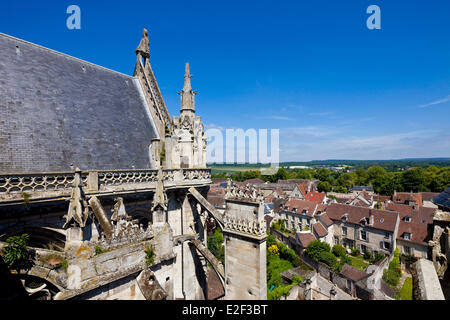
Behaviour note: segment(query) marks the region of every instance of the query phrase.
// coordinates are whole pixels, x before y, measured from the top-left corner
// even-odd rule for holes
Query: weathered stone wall
[[[226,259],[225,263],[226,277],[225,283],[226,291],[226,299],[231,300],[235,300],[240,299],[244,300],[265,299],[267,294],[266,277],[266,262],[264,258],[266,249],[266,242],[259,243],[257,240],[253,242],[248,239],[235,235],[224,233],[225,239],[225,253]]]

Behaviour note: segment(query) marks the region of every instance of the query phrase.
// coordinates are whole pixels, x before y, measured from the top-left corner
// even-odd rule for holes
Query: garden
[[[365,270],[368,266],[381,260],[386,256],[380,253],[374,255],[366,251],[362,256],[359,249],[353,249],[351,255],[348,254],[346,249],[342,245],[336,244],[331,248],[329,244],[318,240],[314,240],[306,247],[305,252],[308,256],[315,260],[326,264],[334,270],[341,271],[344,263],[361,270]]]
[[[267,296],[268,300],[278,300],[283,296],[287,296],[291,288],[304,280],[299,276],[294,276],[292,284],[284,284],[281,273],[287,270],[300,266],[303,270],[312,271],[307,265],[303,263],[295,252],[295,251],[289,248],[283,243],[277,242],[272,235],[268,235],[266,242],[267,246],[267,284],[268,292]]]

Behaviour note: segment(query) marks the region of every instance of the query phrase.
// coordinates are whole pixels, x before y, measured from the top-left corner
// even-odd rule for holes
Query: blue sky
[[[151,63],[170,113],[176,115],[179,108],[178,92],[183,86],[184,62],[190,62],[193,88],[199,92],[196,98],[197,111],[207,128],[280,128],[280,161],[304,161],[316,159],[392,159],[414,157],[450,157],[450,0],[410,1],[351,0],[347,1],[161,1],[75,1],[27,1],[2,3],[0,9],[0,31],[127,74],[133,74],[136,50],[143,26],[149,30]],[[66,7],[76,3],[81,9],[81,30],[67,30],[66,25]],[[381,8],[381,30],[368,30],[366,8],[373,3]]]

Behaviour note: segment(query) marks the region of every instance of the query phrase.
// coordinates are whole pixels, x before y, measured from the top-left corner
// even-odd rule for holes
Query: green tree
[[[2,257],[4,261],[9,267],[17,270],[21,268],[29,259],[29,252],[27,246],[29,239],[29,234],[23,234],[20,236],[13,236],[6,239],[6,244],[2,251]]]
[[[311,170],[303,169],[299,169],[296,173],[296,178],[299,179],[312,179],[312,175],[310,171]]]
[[[339,244],[335,244],[332,249],[332,253],[337,257],[343,257],[347,255],[346,249],[341,245]]]
[[[334,187],[333,190],[334,192],[339,193],[347,193],[348,191],[345,187],[341,186],[336,186],[338,187]]]
[[[403,172],[402,176],[403,180],[403,186],[404,190],[408,192],[411,191],[415,192],[426,191],[427,189],[425,185],[425,170],[422,168],[413,168]]]
[[[327,243],[319,241],[320,240],[315,240],[311,242],[310,242],[306,248],[305,253],[310,257],[317,261],[319,261],[321,251],[322,252],[330,252],[331,248],[330,247]]]
[[[368,174],[367,174],[366,170],[360,168],[355,171],[356,178],[355,181],[355,185],[367,185]]]
[[[331,180],[330,172],[329,170],[325,168],[322,168],[318,170],[317,169],[316,176],[320,181],[326,181],[330,182]]]
[[[331,184],[327,181],[320,181],[317,186],[317,190],[320,192],[329,192],[333,189],[332,188]]]

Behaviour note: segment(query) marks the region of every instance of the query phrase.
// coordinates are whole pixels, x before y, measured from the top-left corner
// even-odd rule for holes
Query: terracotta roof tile
[[[309,243],[315,240],[317,240],[315,236],[313,234],[309,232],[307,233],[303,233],[297,232],[297,236],[300,241],[300,244],[305,248],[307,247]]]
[[[364,218],[369,218],[369,214],[373,214],[374,218],[374,225],[365,225],[368,227],[379,229],[387,231],[394,232],[398,214],[397,212],[383,210],[379,210],[362,207],[333,203],[328,205],[327,212],[328,217],[332,220],[337,221],[341,221],[344,215],[344,214],[348,214],[347,218],[347,222],[359,225]]]
[[[319,203],[322,203],[326,195],[325,193],[314,192],[310,192],[305,196],[305,200],[312,201]]]
[[[366,273],[366,272],[353,267],[347,264],[344,264],[343,268],[342,266],[341,274],[347,278],[355,282],[365,278],[369,276],[371,274]]]
[[[328,235],[328,232],[320,222],[318,222],[313,225],[313,229],[316,235],[320,238],[324,237],[324,236]]]

